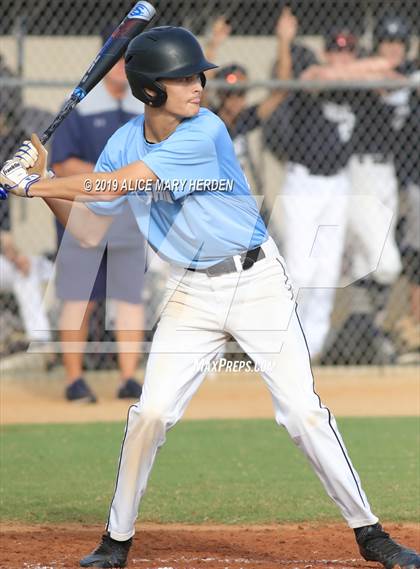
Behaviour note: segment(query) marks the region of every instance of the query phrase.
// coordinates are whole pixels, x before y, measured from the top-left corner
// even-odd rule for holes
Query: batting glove
[[[13,158],[15,158],[19,160],[24,168],[28,169],[34,166],[37,160],[38,156],[38,152],[31,142],[30,140],[25,140],[19,148],[15,154]]]
[[[36,134],[32,134],[31,141],[25,140],[13,157],[20,161],[23,167],[27,169],[29,174],[37,174],[42,178],[50,178],[54,177],[53,172],[48,170],[47,166],[48,158],[48,152],[41,142]]]
[[[18,159],[11,159],[6,162],[0,172],[0,184],[6,191],[22,197],[33,197],[29,195],[29,190],[32,184],[36,183],[40,179],[40,175],[35,173],[33,174],[29,174]]]
[[[4,200],[8,198],[8,193],[6,189],[1,186],[0,187],[0,200]]]

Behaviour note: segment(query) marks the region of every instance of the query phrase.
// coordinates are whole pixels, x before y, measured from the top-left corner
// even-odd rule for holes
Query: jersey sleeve
[[[161,180],[172,184],[174,180],[186,182],[179,185],[176,190],[171,190],[172,197],[177,200],[193,192],[197,180],[214,180],[219,178],[219,166],[215,144],[212,138],[204,132],[196,131],[188,131],[168,139],[165,143],[148,153],[142,160],[155,174]]]
[[[81,139],[83,130],[80,124],[80,116],[76,109],[75,111],[68,116],[63,124],[59,126],[53,138],[51,148],[51,164],[61,163],[70,158],[81,158],[82,138]]]
[[[125,201],[127,200],[127,195],[124,195],[109,202],[102,201],[92,202],[85,202],[86,205],[90,210],[99,215],[112,216],[120,214],[123,210]],[[112,172],[118,169],[118,165],[112,160],[112,138],[111,138],[100,155],[94,169],[95,172]]]

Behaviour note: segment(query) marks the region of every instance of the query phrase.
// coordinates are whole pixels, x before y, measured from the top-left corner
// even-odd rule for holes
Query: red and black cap
[[[218,80],[223,80],[229,85],[234,85],[239,83],[243,81],[247,78],[248,73],[245,67],[237,63],[233,63],[222,67],[215,74],[214,78]],[[239,89],[232,90],[221,87],[218,90],[220,94],[228,95],[229,94],[235,94],[241,96],[245,94],[245,90]]]
[[[326,51],[347,51],[354,52],[357,47],[357,38],[353,33],[346,29],[340,30],[335,30],[328,35],[326,39],[325,47]]]

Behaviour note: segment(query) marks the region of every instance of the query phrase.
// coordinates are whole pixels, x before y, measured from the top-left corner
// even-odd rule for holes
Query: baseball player
[[[140,401],[130,408],[121,453],[116,485],[106,530],[99,546],[79,563],[83,567],[125,567],[133,536],[139,507],[157,451],[165,442],[166,431],[177,423],[205,375],[201,366],[210,363],[230,333],[262,369],[270,361],[270,371],[262,375],[273,396],[276,421],[287,429],[294,442],[304,452],[327,491],[356,535],[362,555],[367,559],[381,562],[389,568],[399,565],[407,569],[420,568],[420,556],[393,541],[383,530],[372,511],[332,415],[315,392],[308,351],[296,311],[295,297],[283,259],[265,227],[235,155],[233,145],[223,122],[208,109],[199,107],[206,80],[203,72],[216,66],[206,60],[197,39],[187,29],[167,26],[150,29],[130,42],[126,55],[126,71],[133,94],[146,104],[144,116],[139,116],[117,131],[108,142],[97,163],[95,173],[50,180],[44,166],[46,152],[33,135],[33,144],[25,143],[15,157],[3,166],[0,181],[14,194],[29,197],[42,197],[64,224],[73,206],[69,229],[89,241],[99,238],[112,218],[128,200],[142,230],[153,248],[172,265],[164,306],[153,342]],[[115,183],[114,191],[86,192],[85,187]],[[79,199],[87,203],[73,203]]]
[[[401,245],[403,266],[403,272],[410,283],[410,313],[397,324],[400,335],[402,352],[398,359],[398,363],[409,364],[420,364],[420,171],[418,147],[420,136],[420,88],[410,94],[410,113],[409,118],[405,123],[401,132],[401,139],[404,143],[396,157],[397,172],[405,202],[403,224],[403,232]],[[420,78],[420,71],[416,71],[415,76]],[[420,59],[418,65],[420,69]]]
[[[247,105],[246,96],[246,90],[227,90],[222,87],[217,90],[216,97],[216,103],[212,109],[224,122],[234,143],[235,151],[242,168],[248,167],[251,173],[259,194],[261,194],[263,184],[249,146],[248,134],[263,124],[270,116],[287,95],[286,91],[272,91],[259,104]],[[290,45],[297,33],[297,20],[288,7],[282,10],[276,25],[276,62],[274,72],[275,77],[282,80],[290,79],[292,64],[290,54]],[[237,63],[231,63],[221,68],[210,76],[216,79],[223,80],[229,85],[239,84],[248,79],[248,73],[245,67]],[[218,18],[215,23],[211,39],[206,51],[206,57],[210,60],[215,59],[214,54],[222,42],[219,38],[221,27],[224,31],[223,40],[230,34],[230,28],[222,18]]]
[[[287,111],[290,116],[290,138],[287,150],[288,160],[283,188],[283,207],[284,213],[282,231],[286,259],[293,281],[299,289],[299,314],[308,342],[310,352],[313,357],[320,356],[330,325],[330,318],[341,268],[347,215],[348,180],[345,172],[355,119],[346,94],[338,92],[324,92],[320,94],[303,92],[296,92],[289,98]],[[331,66],[346,65],[353,47],[351,35],[341,35],[346,44],[337,44],[337,35],[332,32],[327,41],[325,59]],[[301,77],[317,64],[314,55],[312,61]]]
[[[352,251],[352,271],[354,279],[361,279],[357,284],[367,291],[373,312],[377,338],[382,342],[376,344],[391,361],[395,356],[395,350],[382,331],[386,307],[392,284],[398,279],[402,266],[395,233],[398,211],[398,184],[395,163],[396,156],[401,150],[401,132],[409,114],[409,88],[379,91],[363,91],[354,93],[353,106],[357,118],[353,141],[354,153],[349,164],[350,179],[353,193],[378,199],[387,209],[387,215],[379,215],[374,219],[371,212],[363,218],[360,208],[349,208],[349,233]],[[403,17],[389,14],[379,19],[375,29],[375,45],[376,55],[389,62],[392,69],[384,78],[403,78],[413,72],[413,63],[406,60],[409,45],[410,29],[408,23]]]
[[[283,129],[289,132],[288,145],[286,149],[288,160],[283,188],[283,220],[282,231],[286,259],[293,281],[299,289],[299,313],[308,342],[310,353],[315,358],[321,355],[330,326],[330,320],[342,265],[349,208],[348,203],[350,186],[347,168],[353,147],[352,139],[357,121],[349,94],[342,91],[327,91],[316,93],[302,91],[292,95],[284,105],[282,123]],[[347,30],[331,30],[326,40],[324,64],[318,64],[314,56],[305,58],[306,69],[300,74],[300,78],[306,80],[340,80],[381,78],[392,69],[392,65],[381,57],[356,60],[356,37]],[[274,113],[275,120],[280,115]]]

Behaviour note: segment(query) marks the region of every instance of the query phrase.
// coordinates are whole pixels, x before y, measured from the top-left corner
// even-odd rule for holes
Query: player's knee
[[[276,422],[281,425],[284,426],[292,437],[298,436],[318,428],[328,420],[328,410],[321,408],[315,408],[303,406],[296,401],[296,405],[292,403],[288,405],[287,410],[284,410],[276,414]]]
[[[169,411],[165,406],[154,406],[141,409],[141,420],[143,423],[151,428],[162,428],[165,430],[169,428],[172,424],[172,422]]]

